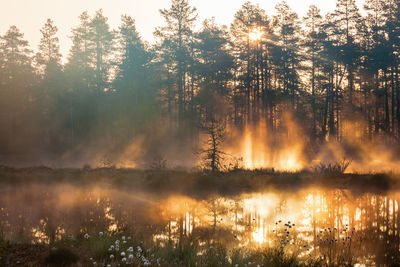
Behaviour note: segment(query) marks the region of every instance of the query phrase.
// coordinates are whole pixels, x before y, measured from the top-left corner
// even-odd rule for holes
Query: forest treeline
[[[400,42],[400,0],[366,0],[363,12],[359,10],[354,0],[338,0],[335,11],[322,16],[317,6],[310,6],[307,16],[300,18],[284,0],[276,6],[276,15],[270,16],[257,5],[247,2],[237,11],[230,27],[217,25],[213,18],[203,21],[200,30],[196,30],[198,23],[197,10],[186,0],[172,0],[171,7],[159,11],[165,23],[155,29],[156,44],[150,45],[142,40],[136,29],[134,18],[123,14],[119,29],[111,29],[101,9],[91,16],[85,11],[79,16],[80,24],[73,28],[70,37],[73,43],[67,58],[63,61],[60,52],[56,25],[49,18],[40,31],[42,37],[36,54],[30,47],[23,34],[15,25],[0,37],[0,160],[24,158],[29,154],[33,159],[45,154],[56,156],[68,154],[73,157],[86,148],[101,148],[102,153],[119,153],[133,139],[144,136],[143,143],[157,154],[168,138],[198,141],[199,132],[205,129],[212,133],[228,127],[242,129],[246,126],[263,123],[270,133],[286,132],[285,113],[290,112],[306,134],[309,143],[318,144],[330,140],[342,140],[346,134],[346,122],[352,122],[350,132],[357,131],[358,138],[388,140],[395,143],[400,137],[400,90],[399,86]]]

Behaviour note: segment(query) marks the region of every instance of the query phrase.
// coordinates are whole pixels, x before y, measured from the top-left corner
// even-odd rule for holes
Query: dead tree
[[[203,150],[202,153],[204,156],[205,165],[213,171],[217,171],[222,169],[225,152],[221,151],[221,147],[225,137],[225,128],[223,122],[212,119],[202,127],[207,134],[207,142],[206,149]]]

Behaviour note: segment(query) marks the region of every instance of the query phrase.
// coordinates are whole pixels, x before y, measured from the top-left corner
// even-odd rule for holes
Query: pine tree
[[[89,26],[90,31],[88,35],[89,39],[93,44],[93,51],[92,53],[93,57],[92,62],[94,63],[96,82],[96,87],[98,91],[104,91],[108,87],[109,77],[109,72],[111,65],[110,56],[113,50],[113,34],[110,30],[107,20],[108,20],[103,14],[103,12],[100,8],[96,13],[92,20],[90,21]]]
[[[233,40],[233,51],[236,61],[236,75],[239,82],[238,88],[236,88],[235,103],[236,114],[243,114],[245,117],[235,119],[236,121],[245,120],[249,122],[254,122],[258,120],[253,115],[258,115],[258,111],[262,101],[266,101],[266,95],[268,80],[267,70],[268,66],[268,50],[270,45],[266,37],[270,34],[269,27],[269,20],[264,11],[258,5],[254,5],[247,1],[235,15],[235,19],[231,25],[231,33]]]
[[[54,143],[50,141],[55,139],[60,129],[57,124],[52,122],[62,119],[63,114],[60,111],[60,106],[57,102],[62,94],[65,94],[65,82],[62,70],[61,55],[59,49],[59,40],[56,35],[58,30],[51,19],[48,19],[43,27],[40,31],[42,35],[35,59],[41,79],[37,93],[38,100],[37,105],[38,110],[40,113],[41,123],[49,125],[43,131],[42,137],[51,150]]]
[[[54,22],[50,19],[48,19],[45,25],[40,31],[42,35],[39,46],[38,52],[36,55],[36,60],[40,68],[42,73],[47,74],[51,71],[58,70],[61,68],[61,55],[59,49],[59,40],[57,36],[58,28],[54,24]]]
[[[1,37],[1,47],[0,47],[3,57],[3,75],[6,79],[3,82],[7,83],[7,80],[10,82],[15,81],[25,74],[32,72],[32,56],[31,58],[32,51],[29,47],[29,42],[23,39],[24,34],[20,32],[16,26],[11,26],[4,36]],[[6,83],[4,87],[7,87]]]
[[[172,0],[171,8],[167,9],[159,10],[166,23],[166,26],[156,28],[155,35],[159,40],[159,47],[161,60],[164,60],[168,73],[174,77],[174,81],[178,94],[178,101],[177,105],[178,109],[178,121],[181,125],[183,121],[187,104],[192,100],[187,97],[187,76],[189,65],[194,61],[190,56],[191,45],[193,41],[193,33],[194,23],[197,18],[196,8],[190,6],[187,0]],[[168,98],[175,98],[175,94],[170,92],[168,94]]]
[[[210,20],[205,20],[203,23],[203,28],[196,36],[197,41],[195,45],[198,63],[197,66],[198,73],[202,83],[215,88],[219,94],[224,95],[228,93],[227,88],[229,80],[232,79],[232,71],[234,66],[233,57],[228,49],[232,46],[228,38],[228,33],[225,27],[220,27],[216,25],[214,19]]]
[[[119,38],[121,61],[118,68],[118,72],[116,80],[116,87],[124,91],[131,90],[135,95],[134,100],[136,105],[140,100],[138,97],[138,90],[142,89],[141,86],[147,79],[147,72],[151,59],[151,55],[147,50],[136,29],[135,22],[131,17],[125,15],[121,17],[122,23],[119,29]]]
[[[388,92],[380,85],[387,84],[387,79],[383,73],[387,73],[390,63],[391,56],[390,49],[386,36],[387,34],[384,27],[385,23],[384,13],[385,13],[383,1],[371,0],[365,1],[364,9],[368,12],[363,22],[363,26],[360,31],[361,39],[361,52],[365,55],[362,59],[362,64],[360,64],[360,74],[365,82],[363,89],[364,97],[364,102],[370,104],[374,104],[375,108],[364,107],[369,126],[368,132],[370,136],[373,131],[372,126],[372,121],[374,121],[375,129],[374,129],[377,133],[381,129],[388,130],[390,117],[389,117],[388,96],[389,98]],[[385,116],[383,125],[381,125],[380,113],[380,103],[383,103],[385,111]]]
[[[300,57],[298,49],[299,45],[299,37],[297,34],[300,30],[298,18],[298,15],[291,9],[286,1],[281,1],[276,7],[277,14],[274,18],[273,24],[275,29],[275,33],[278,39],[278,44],[280,53],[275,56],[278,56],[275,65],[280,66],[281,80],[281,84],[284,95],[289,95],[290,97],[292,108],[295,108],[296,100],[296,95],[300,88],[300,82],[298,73]]]
[[[119,107],[123,109],[122,116],[128,115],[130,119],[142,120],[146,118],[142,115],[147,112],[152,113],[156,106],[156,86],[158,79],[152,64],[153,55],[146,47],[145,43],[141,39],[136,29],[135,22],[131,17],[125,15],[121,17],[123,24],[119,27],[118,42],[120,44],[119,51],[121,58],[118,66],[117,75],[114,81],[114,86],[119,97]]]
[[[233,77],[232,72],[234,68],[234,57],[229,53],[230,44],[226,27],[220,27],[216,25],[214,20],[204,20],[202,30],[196,36],[196,41],[195,48],[197,57],[196,58],[197,62],[195,66],[199,82],[199,88],[197,97],[201,112],[200,116],[205,124],[220,117],[226,115],[223,109],[228,101],[228,97],[230,93],[229,82]]]
[[[59,96],[58,102],[61,110],[63,110],[62,119],[60,119],[66,128],[63,138],[66,146],[76,145],[87,138],[90,130],[97,122],[96,120],[99,116],[99,108],[100,94],[97,86],[95,56],[96,47],[92,39],[92,31],[91,19],[87,12],[83,12],[79,17],[80,23],[76,28],[72,29],[72,44],[65,69],[66,82],[68,89],[66,93]]]
[[[24,35],[16,26],[11,26],[8,31],[4,35],[0,37],[0,54],[2,57],[0,69],[1,70],[0,81],[0,120],[2,125],[1,136],[5,136],[4,151],[13,150],[23,147],[24,142],[28,141],[21,138],[24,126],[22,124],[23,119],[29,122],[28,116],[33,115],[31,108],[35,100],[33,88],[36,86],[36,79],[32,65],[32,51],[29,47],[29,42],[23,39]]]
[[[388,65],[388,70],[387,70],[390,74],[389,82],[391,86],[391,117],[392,121],[391,126],[393,133],[395,129],[395,117],[397,117],[397,134],[400,138],[400,87],[399,83],[400,42],[400,1],[396,0],[389,0],[383,2],[383,6],[384,12],[383,16],[386,22],[383,29],[387,37],[387,40],[385,48],[385,61]],[[386,118],[386,124],[388,124],[388,120]],[[385,94],[388,94],[387,90]]]
[[[317,136],[317,102],[317,89],[318,89],[320,92],[321,88],[317,88],[318,85],[318,76],[319,68],[321,64],[321,54],[323,47],[323,35],[321,31],[323,21],[322,20],[322,16],[320,15],[320,11],[316,6],[312,5],[310,7],[306,17],[304,18],[305,28],[304,44],[305,50],[306,60],[311,62],[310,70],[311,74],[310,81],[311,79],[311,98],[312,120],[312,130],[311,134],[313,138]]]
[[[349,94],[349,102],[352,107],[353,104],[353,96],[355,75],[356,67],[356,63],[360,57],[359,44],[358,46],[357,42],[361,20],[361,16],[358,8],[356,4],[355,0],[338,0],[336,6],[334,14],[334,26],[336,31],[336,35],[342,50],[342,60],[346,68],[347,74],[348,72],[347,78]]]
[[[68,62],[65,67],[66,73],[68,80],[69,87],[74,90],[81,90],[85,91],[89,89],[94,87],[95,82],[95,78],[94,69],[92,65],[92,60],[94,48],[93,44],[89,38],[90,32],[90,18],[87,12],[83,12],[79,17],[80,21],[80,25],[72,30],[72,34],[71,38],[73,43],[68,57]]]
[[[340,101],[342,97],[342,92],[341,88],[346,72],[343,66],[341,54],[342,54],[342,50],[338,40],[335,35],[336,34],[336,30],[334,22],[334,16],[331,14],[327,14],[323,23],[321,33],[322,48],[321,55],[321,72],[320,81],[322,90],[325,92],[325,97],[322,119],[322,130],[321,135],[323,139],[327,139],[327,137],[332,140],[339,138],[338,132],[339,130],[339,125]]]

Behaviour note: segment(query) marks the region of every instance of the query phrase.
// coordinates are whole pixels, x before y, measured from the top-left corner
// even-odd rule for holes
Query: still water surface
[[[169,242],[178,244],[180,240],[189,238],[200,247],[208,247],[214,244],[223,244],[228,249],[242,248],[255,249],[268,247],[280,249],[286,253],[294,253],[304,259],[315,257],[323,258],[327,262],[334,262],[339,260],[362,264],[367,266],[395,262],[399,258],[400,234],[399,193],[369,194],[356,195],[347,190],[310,188],[299,191],[281,192],[274,191],[225,197],[215,196],[208,196],[202,199],[179,195],[158,196],[134,191],[100,187],[80,187],[68,185],[41,186],[3,188],[0,200],[0,232],[5,239],[34,243],[51,243],[66,237],[73,237],[83,233],[113,232],[124,231],[137,235],[145,242],[163,246]]]

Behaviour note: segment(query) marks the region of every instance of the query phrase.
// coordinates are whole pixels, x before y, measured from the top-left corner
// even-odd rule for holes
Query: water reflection
[[[372,194],[354,195],[345,190],[327,190],[312,188],[298,192],[268,192],[260,194],[246,194],[230,198],[211,196],[206,199],[196,199],[184,196],[159,197],[136,192],[99,188],[78,188],[68,185],[58,186],[36,186],[24,189],[18,188],[19,194],[15,194],[15,188],[2,189],[0,200],[0,234],[2,238],[21,242],[42,243],[50,244],[65,237],[73,238],[84,233],[112,232],[127,231],[140,237],[145,242],[164,246],[169,243],[179,245],[185,240],[189,240],[199,247],[208,247],[215,244],[223,244],[228,249],[240,248],[255,249],[262,247],[277,248],[289,254],[294,253],[305,260],[311,257],[321,259],[327,263],[341,263],[382,264],[395,262],[399,259],[400,237],[399,195],[395,193],[380,195]]]

